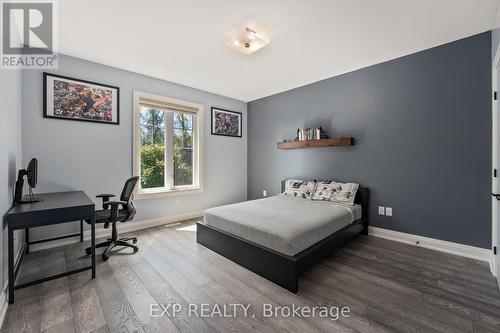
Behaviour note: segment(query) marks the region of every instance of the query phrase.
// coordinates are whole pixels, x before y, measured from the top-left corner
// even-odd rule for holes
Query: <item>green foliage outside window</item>
[[[141,188],[147,188],[164,187],[164,161],[165,147],[161,145],[155,144],[140,147],[141,161]]]
[[[192,115],[175,112],[173,121],[174,121],[173,127],[174,141],[174,186],[192,185],[193,181],[193,177],[192,173],[193,169],[192,164],[193,148],[192,144],[193,140],[192,125]]]
[[[141,123],[141,146],[140,150],[141,160],[141,188],[148,188],[165,187],[164,175],[165,169],[165,121],[166,113],[165,111],[152,108],[142,108],[140,117]],[[174,164],[174,186],[188,185],[192,185],[193,181],[193,149],[192,142],[193,138],[192,125],[192,115],[174,112],[174,150],[173,154]]]
[[[192,171],[192,164],[190,163],[192,154],[192,149],[174,148],[174,183],[176,186],[187,185],[192,185],[193,178]]]

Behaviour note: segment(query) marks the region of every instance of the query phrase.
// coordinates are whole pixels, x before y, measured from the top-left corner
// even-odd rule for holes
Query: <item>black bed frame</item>
[[[365,187],[360,187],[355,198],[355,203],[362,205],[362,217],[351,224],[313,245],[294,256],[288,256],[226,232],[200,222],[197,223],[197,242],[250,270],[262,276],[280,286],[294,293],[298,291],[298,276],[306,267],[338,250],[350,240],[359,234],[368,234],[369,189]],[[285,180],[281,185],[283,193]]]

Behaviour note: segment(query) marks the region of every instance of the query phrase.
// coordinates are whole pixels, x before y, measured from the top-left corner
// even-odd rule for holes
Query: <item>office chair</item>
[[[106,248],[102,255],[103,260],[107,260],[112,249],[117,246],[132,247],[135,254],[138,250],[138,246],[133,245],[137,243],[137,238],[135,237],[118,238],[118,234],[116,224],[118,222],[126,222],[132,220],[136,212],[136,208],[131,198],[133,190],[140,177],[132,177],[126,181],[120,197],[120,201],[109,201],[110,198],[116,196],[112,194],[100,194],[95,197],[102,198],[102,210],[96,210],[95,215],[96,223],[104,223],[104,228],[109,228],[110,223],[112,226],[112,230],[111,237],[107,239],[107,241],[97,244],[96,248],[106,247]],[[89,246],[86,250],[87,255],[91,255],[91,249]],[[90,220],[85,221],[90,224]],[[130,243],[131,240],[133,244]]]

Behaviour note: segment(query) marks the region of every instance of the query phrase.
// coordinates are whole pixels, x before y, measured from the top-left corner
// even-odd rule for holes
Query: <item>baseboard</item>
[[[488,249],[471,246],[452,242],[435,239],[391,230],[369,226],[369,235],[411,245],[417,246],[442,252],[481,261],[488,262],[490,266],[492,270],[492,264],[491,260],[492,256],[492,251]]]
[[[4,283],[2,291],[0,295],[0,328],[3,327],[6,316],[7,309],[9,304],[8,305],[7,292],[8,284],[8,280]],[[22,251],[21,251],[23,247],[20,247],[19,251],[18,252],[15,256],[14,262],[17,262],[20,255],[21,255]]]
[[[203,216],[204,210],[200,210],[191,212],[172,215],[153,219],[132,221],[127,223],[119,223],[119,232],[122,233],[132,232],[140,230],[183,221],[196,218]],[[33,252],[45,249],[57,247],[72,244],[79,242],[79,237],[77,237],[58,240],[45,243],[35,244],[30,246],[30,251]],[[110,235],[110,229],[98,228],[100,229],[96,229],[96,239],[107,237]],[[90,230],[84,230],[84,240],[90,240]]]
[[[492,272],[492,273],[497,279],[499,286],[499,290],[500,288],[500,277],[498,277],[497,266],[494,264],[496,259],[496,255],[492,252],[490,256],[490,268]]]
[[[127,223],[119,224],[119,233],[126,233],[140,230],[159,226],[183,221],[192,219],[202,217],[204,213],[204,209],[196,211],[185,213],[167,216],[153,219],[136,221]],[[96,238],[110,237],[110,229],[101,228],[96,230]],[[84,233],[84,240],[90,240],[90,230],[86,230]]]
[[[4,287],[4,289],[0,296],[0,327],[3,327],[5,319],[8,306],[7,295],[6,289]]]

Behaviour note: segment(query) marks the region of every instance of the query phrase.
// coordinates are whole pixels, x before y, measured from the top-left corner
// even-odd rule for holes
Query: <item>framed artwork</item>
[[[43,115],[44,118],[51,118],[92,122],[119,125],[119,87],[112,86],[48,73],[43,73],[43,96],[44,100]]]
[[[216,135],[236,137],[242,137],[242,113],[213,107],[211,109],[211,131],[212,135]]]

